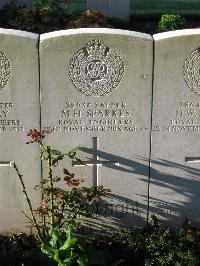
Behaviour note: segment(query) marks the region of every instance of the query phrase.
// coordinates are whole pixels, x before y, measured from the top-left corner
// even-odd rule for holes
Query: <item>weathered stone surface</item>
[[[29,225],[27,218],[25,218],[21,211],[22,210],[29,214],[26,202],[17,176],[13,168],[9,166],[10,162],[15,161],[24,177],[24,181],[33,201],[34,207],[41,196],[34,194],[34,185],[39,184],[40,172],[40,165],[39,161],[35,161],[36,153],[38,156],[38,147],[34,145],[24,145],[27,140],[25,133],[31,128],[40,128],[40,122],[39,87],[38,58],[38,35],[20,31],[0,29],[0,152],[0,211],[1,215],[0,220],[0,232],[28,231],[27,225]]]
[[[100,0],[102,1],[96,0],[88,0],[87,3],[87,8],[89,9],[98,11],[105,15],[105,16],[117,18],[124,20],[129,20],[130,14],[130,0]]]
[[[147,217],[149,166],[150,130],[151,112],[152,74],[152,39],[149,35],[128,31],[105,29],[80,29],[55,32],[41,35],[40,51],[42,128],[53,128],[54,132],[47,137],[46,142],[66,153],[78,145],[82,146],[78,157],[87,162],[88,166],[73,166],[69,160],[62,165],[70,171],[75,172],[77,177],[82,177],[86,179],[85,185],[101,185],[112,190],[105,199],[98,221],[93,221],[93,226],[98,227],[98,222],[108,228],[118,225],[143,225]],[[95,166],[92,165],[94,160],[98,160]],[[62,168],[58,174],[62,175]]]
[[[182,223],[186,216],[196,222],[200,222],[200,200],[199,196],[200,186],[199,172],[200,168],[200,162],[198,158],[200,157],[199,144],[200,122],[200,52],[200,29],[194,30],[184,30],[158,34],[154,35],[155,45],[153,103],[152,150],[150,197],[151,212],[159,214],[160,218],[168,220],[171,223]]]

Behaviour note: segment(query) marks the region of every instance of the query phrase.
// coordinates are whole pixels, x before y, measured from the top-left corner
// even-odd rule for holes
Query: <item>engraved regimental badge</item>
[[[10,65],[9,61],[5,55],[0,51],[0,90],[1,92],[7,83],[9,79],[10,75]]]
[[[113,91],[119,84],[123,76],[124,68],[123,62],[118,53],[111,49],[103,42],[97,39],[93,39],[95,40],[90,41],[87,45],[76,53],[71,60],[69,68],[69,75],[73,83],[78,90],[88,96],[103,96],[108,94]]]
[[[185,62],[184,67],[184,78],[187,84],[187,85],[191,90],[192,91],[197,94],[200,95],[200,48],[198,48],[198,49],[192,52],[188,57]]]

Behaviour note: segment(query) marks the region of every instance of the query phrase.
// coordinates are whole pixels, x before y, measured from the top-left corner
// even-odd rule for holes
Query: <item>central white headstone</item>
[[[83,177],[87,181],[85,185],[102,185],[106,188],[110,188],[112,192],[108,194],[100,214],[99,221],[104,223],[107,227],[119,224],[130,225],[143,225],[147,217],[148,199],[149,161],[151,107],[152,79],[152,54],[153,45],[151,36],[128,31],[104,29],[80,29],[74,30],[62,31],[41,35],[40,49],[42,105],[42,128],[53,128],[54,132],[45,141],[65,152],[69,151],[77,145],[81,145],[80,158],[85,162],[85,166],[80,166],[78,162],[72,167],[70,160],[63,165],[67,167],[79,177]],[[107,221],[102,217],[107,214]],[[108,225],[109,218],[112,224]]]

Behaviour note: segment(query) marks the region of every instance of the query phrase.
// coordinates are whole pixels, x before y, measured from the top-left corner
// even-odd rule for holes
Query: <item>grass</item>
[[[176,14],[189,16],[193,16],[200,15],[200,0],[130,0],[131,2],[131,12],[132,14],[137,16],[142,15],[151,15],[155,14],[160,15],[169,13],[172,14]]]
[[[200,16],[200,0],[130,0],[131,6],[131,14],[136,15],[134,16],[147,15],[155,15],[153,14],[160,15],[169,13],[172,14],[177,14],[189,16]],[[81,10],[85,10],[87,6],[87,0],[68,0],[68,4],[70,11]]]
[[[87,6],[87,1],[85,0],[68,0],[67,4],[68,3],[69,10],[72,12],[77,11],[75,12],[80,11],[86,10]]]

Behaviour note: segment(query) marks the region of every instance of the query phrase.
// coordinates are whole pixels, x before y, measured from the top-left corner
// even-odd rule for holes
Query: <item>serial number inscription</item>
[[[200,102],[195,102],[197,103],[193,102],[181,102],[178,104],[180,108],[196,108],[194,107],[200,108]]]

